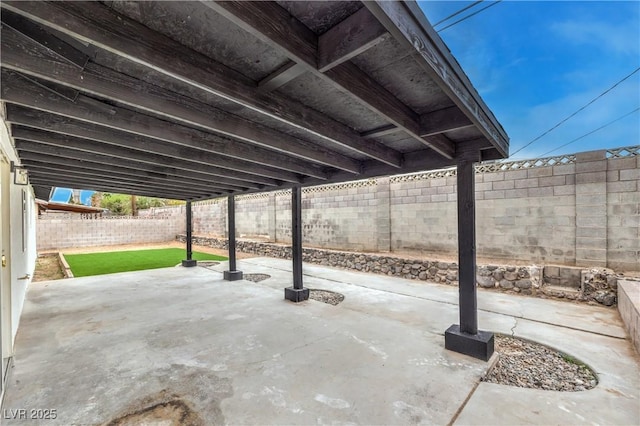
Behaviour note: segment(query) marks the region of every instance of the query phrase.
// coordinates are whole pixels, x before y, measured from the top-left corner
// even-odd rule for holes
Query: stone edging
[[[74,278],[74,276],[62,252],[58,252],[57,255],[58,255],[58,259],[63,271],[65,278]]]
[[[617,276],[613,270],[602,268],[585,269],[572,267],[535,265],[527,266],[492,265],[477,265],[477,285],[481,288],[533,296],[581,301],[610,306],[617,304]],[[458,286],[458,265],[454,262],[447,262],[424,259],[411,259],[390,255],[381,255],[314,248],[303,248],[303,261],[316,264],[386,275],[395,277],[439,283]],[[291,259],[291,246],[287,245],[240,239],[236,241],[237,251],[268,257]],[[193,244],[223,249],[227,249],[227,240],[224,238],[193,236]],[[186,242],[185,234],[178,234],[176,240]]]

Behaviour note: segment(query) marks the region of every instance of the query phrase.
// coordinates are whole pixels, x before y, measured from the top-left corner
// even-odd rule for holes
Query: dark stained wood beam
[[[190,178],[197,179],[204,182],[218,182],[222,185],[229,186],[234,186],[228,182],[233,182],[236,188],[240,188],[245,187],[263,190],[266,186],[257,184],[250,182],[241,182],[233,181],[207,173],[189,170],[178,170],[171,167],[156,166],[106,154],[99,154],[85,151],[50,145],[32,141],[26,141],[15,139],[14,141],[17,149],[38,154],[44,154],[49,156],[66,158],[70,160],[84,161],[106,165],[114,167],[121,167],[135,170],[158,171],[173,171],[173,174]]]
[[[329,30],[318,37],[318,42],[317,67],[320,72],[325,72],[334,67],[364,52],[382,41],[389,35],[387,31],[366,8],[362,8]]]
[[[27,81],[19,75],[3,69],[2,74],[2,85],[0,89],[0,98],[7,102],[91,123],[172,143],[178,145],[226,154],[238,156],[245,153],[247,158],[253,159],[259,167],[267,166],[276,168],[273,162],[278,160],[287,165],[298,162],[297,168],[305,165],[306,163],[285,157],[278,153],[272,152],[273,157],[267,157],[261,148],[251,147],[228,140],[221,141],[217,136],[181,125],[172,123],[130,110],[113,106],[81,94],[75,102],[70,102],[57,96],[45,96],[41,89]],[[278,170],[278,178],[297,179],[295,174]],[[262,163],[257,163],[256,153],[265,156]],[[313,170],[306,173],[314,176]],[[227,164],[231,166],[236,163],[232,161]],[[230,172],[227,176],[232,177],[234,172]],[[323,172],[320,178],[325,178]]]
[[[34,190],[35,197],[38,199],[48,201],[51,191],[52,187],[49,185],[35,185],[31,184]]]
[[[39,170],[58,173],[63,175],[67,174],[79,177],[84,176],[89,178],[94,177],[105,178],[107,179],[112,178],[124,182],[128,181],[133,183],[142,182],[155,188],[175,189],[192,188],[202,191],[213,191],[222,193],[229,192],[229,190],[221,188],[213,182],[209,186],[200,185],[196,185],[192,182],[186,181],[179,181],[167,179],[147,177],[142,179],[127,173],[122,173],[113,170],[108,172],[80,167],[68,166],[63,166],[50,162],[42,162],[29,160],[28,158],[21,158],[22,164],[30,170]]]
[[[251,181],[257,177],[263,183],[261,174],[255,173],[244,173],[245,170],[262,171],[264,167],[233,159],[226,159],[209,151],[204,151],[188,148],[141,136],[67,118],[53,114],[21,107],[9,104],[6,108],[6,121],[17,125],[27,126],[32,129],[38,129],[42,132],[50,132],[102,143],[109,145],[141,151],[145,154],[155,154],[169,158],[164,159],[159,156],[160,161],[184,160],[189,163],[180,162],[195,169],[196,165],[190,163],[196,163],[207,166],[215,166],[223,176],[244,181]],[[13,136],[28,139],[30,137],[18,135],[26,131],[17,128]],[[37,137],[38,133],[30,132],[33,137]]]
[[[506,133],[497,120],[475,90],[466,75],[455,60],[442,40],[431,26],[416,2],[376,1],[362,2],[369,10],[400,44],[410,51],[416,56],[417,62],[438,84],[441,88],[485,135],[505,157],[508,156],[509,139]]]
[[[420,132],[422,136],[430,136],[472,126],[474,125],[469,118],[457,107],[452,107],[425,114],[420,117]]]
[[[304,67],[293,62],[289,62],[262,80],[258,84],[258,88],[260,92],[264,93],[273,91],[293,80],[307,71]]]
[[[81,159],[70,158],[63,156],[64,151],[60,156],[50,150],[45,153],[20,150],[20,159],[26,163],[47,164],[64,169],[79,169],[92,171],[101,176],[108,176],[112,172],[128,176],[132,179],[143,181],[150,180],[179,185],[191,185],[195,188],[203,190],[213,187],[225,191],[241,191],[249,189],[262,189],[249,186],[242,187],[222,184],[208,175],[200,175],[189,173],[178,174],[182,171],[170,168],[144,165],[140,165],[136,168],[128,167],[133,164],[125,161],[122,166],[118,161],[94,155],[91,162],[85,158]],[[28,145],[27,149],[34,149]]]
[[[212,135],[182,126],[174,124],[122,108],[114,107],[81,94],[74,103],[58,97],[43,95],[39,89],[18,76],[2,70],[2,87],[0,87],[0,98],[6,102],[40,110],[67,117],[129,132],[186,146],[195,147],[212,150],[219,153],[225,149],[236,149],[231,145],[223,144],[220,150],[216,149],[221,145],[216,137],[211,137]],[[253,178],[268,185],[276,184],[272,179],[293,180],[299,180],[298,175],[280,170],[274,170],[273,175],[268,178],[264,177],[257,177]],[[224,176],[231,177],[238,176],[234,170],[226,171]]]
[[[361,133],[361,136],[366,139],[371,139],[380,137],[402,131],[396,126],[391,124],[391,125],[382,126],[378,128],[367,131]]]
[[[134,78],[93,63],[87,65],[84,72],[70,66],[11,30],[2,28],[2,53],[1,62],[3,67],[76,89],[88,93],[123,103],[129,106],[180,121],[189,126],[197,126],[205,130],[218,133],[310,162],[295,172],[322,177],[324,165],[358,174],[361,166],[358,161],[316,145],[227,113],[176,93],[146,83]],[[295,166],[296,162],[288,161]],[[265,162],[265,156],[260,159]]]
[[[231,69],[181,45],[133,20],[123,16],[96,2],[58,4],[50,2],[3,1],[0,5],[5,9],[10,10],[44,25],[153,69],[181,82],[224,98],[286,124],[311,133],[333,143],[396,167],[401,167],[401,153],[380,144],[362,139],[356,131],[326,115],[277,93],[261,93],[256,83]]]
[[[224,194],[224,192],[218,191],[213,187],[207,190],[196,190],[188,186],[178,187],[167,187],[154,183],[142,182],[133,182],[130,180],[122,180],[115,176],[108,178],[104,178],[93,176],[78,175],[72,172],[63,172],[55,170],[49,170],[37,167],[33,167],[29,169],[30,176],[35,176],[50,180],[54,180],[58,178],[76,181],[86,185],[95,184],[103,184],[123,186],[138,190],[149,191],[157,191],[163,193],[181,194],[193,196],[209,195],[212,196],[219,196]]]
[[[26,75],[22,74],[22,77],[36,85],[45,89],[56,95],[60,96],[72,102],[75,102],[80,93],[79,91],[68,87],[57,84],[53,84],[48,81],[36,78]]]
[[[207,1],[205,4],[253,35],[283,52],[294,61],[307,67],[310,72],[342,91],[349,94],[369,109],[399,127],[408,134],[448,159],[453,158],[455,148],[453,142],[440,138],[436,139],[429,137],[424,138],[420,136],[419,116],[395,96],[351,62],[345,62],[330,69],[323,73],[318,69],[317,48],[317,38],[313,32],[290,15],[287,10],[272,2],[224,1],[219,2]]]
[[[112,157],[134,161],[138,163],[163,166],[169,166],[188,171],[196,171],[225,179],[229,182],[236,182],[236,185],[241,186],[246,182],[257,182],[263,184],[273,183],[268,179],[264,178],[260,175],[251,175],[232,171],[206,164],[177,159],[166,155],[161,155],[116,145],[107,144],[77,137],[18,126],[13,125],[11,130],[12,138],[36,142],[43,144],[98,154],[108,155]]]
[[[53,52],[64,60],[74,65],[82,70],[89,60],[88,56],[56,37],[39,25],[30,20],[12,12],[6,10],[1,13],[1,20],[3,24],[15,30],[42,46]]]
[[[71,178],[58,175],[34,175],[31,179],[34,184],[49,185],[59,187],[66,187],[107,192],[111,192],[138,195],[161,198],[178,199],[183,200],[197,198],[215,198],[218,194],[197,193],[186,191],[165,191],[147,188],[139,186],[134,186],[116,182],[88,180]]]

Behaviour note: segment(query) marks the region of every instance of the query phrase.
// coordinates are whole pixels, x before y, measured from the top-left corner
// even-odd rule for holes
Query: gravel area
[[[339,293],[325,290],[314,289],[310,289],[310,293],[309,297],[314,300],[333,305],[337,305],[344,300],[344,295]]]
[[[266,274],[243,274],[243,279],[249,281],[256,282],[256,283],[267,279],[271,277],[270,275]]]
[[[499,354],[499,358],[494,368],[482,381],[520,387],[559,391],[582,391],[590,389],[597,385],[597,378],[590,368],[574,358],[539,344],[511,337],[495,335],[496,350]]]

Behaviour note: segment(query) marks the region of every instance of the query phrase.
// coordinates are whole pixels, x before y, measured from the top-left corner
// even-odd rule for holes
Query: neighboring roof
[[[34,200],[41,210],[47,210],[62,211],[78,213],[102,213],[105,209],[94,207],[82,205],[71,204],[48,201],[49,202],[39,199]]]
[[[1,99],[22,164],[29,169],[31,183],[36,187],[64,186],[190,200],[420,171],[453,165],[459,161],[505,158],[509,152],[507,135],[415,3],[340,1],[312,2],[167,2],[163,1],[53,2],[2,1]]]

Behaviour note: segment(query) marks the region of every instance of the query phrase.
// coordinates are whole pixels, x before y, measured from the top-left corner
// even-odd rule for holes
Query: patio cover
[[[167,2],[163,1],[45,2],[2,1],[1,74],[3,111],[21,160],[28,169],[33,187],[63,186],[191,200],[427,170],[456,164],[461,157],[479,160],[504,158],[508,151],[508,137],[415,3],[346,1],[306,2]]]
[[[230,260],[226,280],[242,279],[242,272],[236,269],[234,195],[292,187],[293,286],[285,289],[285,298],[297,302],[309,298],[302,281],[301,187],[306,186],[457,166],[460,321],[445,332],[445,347],[487,360],[493,352],[493,334],[478,330],[475,273],[474,162],[508,156],[508,138],[416,3],[387,1],[261,2],[167,2],[163,1],[45,2],[2,1],[1,94],[4,115],[23,166],[27,168],[36,193],[46,192],[53,185],[187,200],[187,257],[183,266],[196,266],[191,256],[191,201],[228,195]]]

